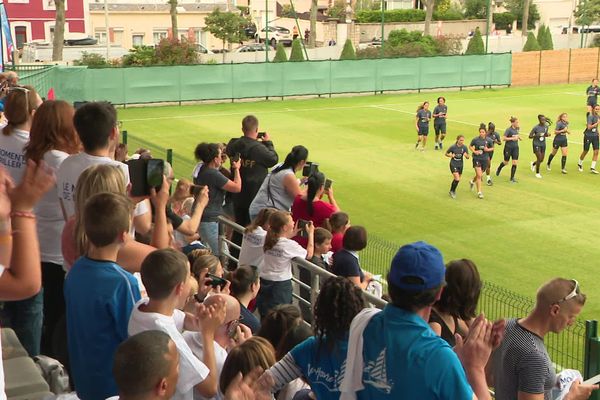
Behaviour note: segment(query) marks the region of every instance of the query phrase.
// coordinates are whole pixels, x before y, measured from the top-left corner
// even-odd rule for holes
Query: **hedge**
[[[418,9],[401,9],[399,10],[390,10],[384,11],[384,22],[420,22],[425,20],[425,11]],[[381,23],[381,10],[361,10],[356,13],[356,21],[359,23]],[[443,13],[434,11],[433,16],[433,20],[460,20],[464,18],[460,12],[454,9],[450,9]]]

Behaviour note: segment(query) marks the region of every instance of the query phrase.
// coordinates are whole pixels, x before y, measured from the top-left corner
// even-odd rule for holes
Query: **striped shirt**
[[[505,335],[501,345],[493,354],[493,364],[496,400],[513,400],[518,398],[518,391],[530,394],[544,394],[544,400],[551,400],[550,392],[557,380],[554,368],[546,349],[542,338],[521,326],[516,319],[507,320]]]

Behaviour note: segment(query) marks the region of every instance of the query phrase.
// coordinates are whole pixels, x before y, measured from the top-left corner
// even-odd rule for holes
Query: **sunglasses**
[[[575,297],[579,294],[579,285],[577,280],[572,279],[571,281],[574,283],[574,289],[568,294],[563,298],[555,303],[555,304],[559,304],[563,302],[567,301]]]
[[[30,107],[29,102],[29,94],[30,90],[24,87],[20,86],[12,86],[11,88],[10,86],[8,93],[16,92],[20,92],[25,94],[25,104],[26,102],[28,108]],[[32,109],[38,109],[36,108],[38,107],[34,108]]]

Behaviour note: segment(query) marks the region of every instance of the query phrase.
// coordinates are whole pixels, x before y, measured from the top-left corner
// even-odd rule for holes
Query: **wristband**
[[[14,218],[17,217],[33,219],[37,218],[33,212],[25,211],[12,211],[10,215]]]

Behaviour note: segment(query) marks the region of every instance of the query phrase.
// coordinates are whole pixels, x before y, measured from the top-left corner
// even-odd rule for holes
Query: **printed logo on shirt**
[[[363,374],[363,382],[372,386],[377,390],[385,393],[390,394],[393,387],[393,381],[387,377],[386,358],[386,348],[384,348],[379,355],[376,360],[367,362]]]
[[[330,392],[340,392],[340,386],[342,382],[346,367],[346,360],[342,363],[340,370],[334,370],[332,374],[322,369],[321,366],[314,367],[309,363],[308,368],[307,374],[312,383],[317,384],[323,386]]]
[[[61,187],[62,197],[63,199],[69,201],[74,201],[73,194],[76,186],[68,182],[64,182],[62,188]]]
[[[12,169],[19,169],[23,168],[25,163],[25,159],[24,154],[7,151],[3,149],[0,149],[0,163],[5,166]]]

